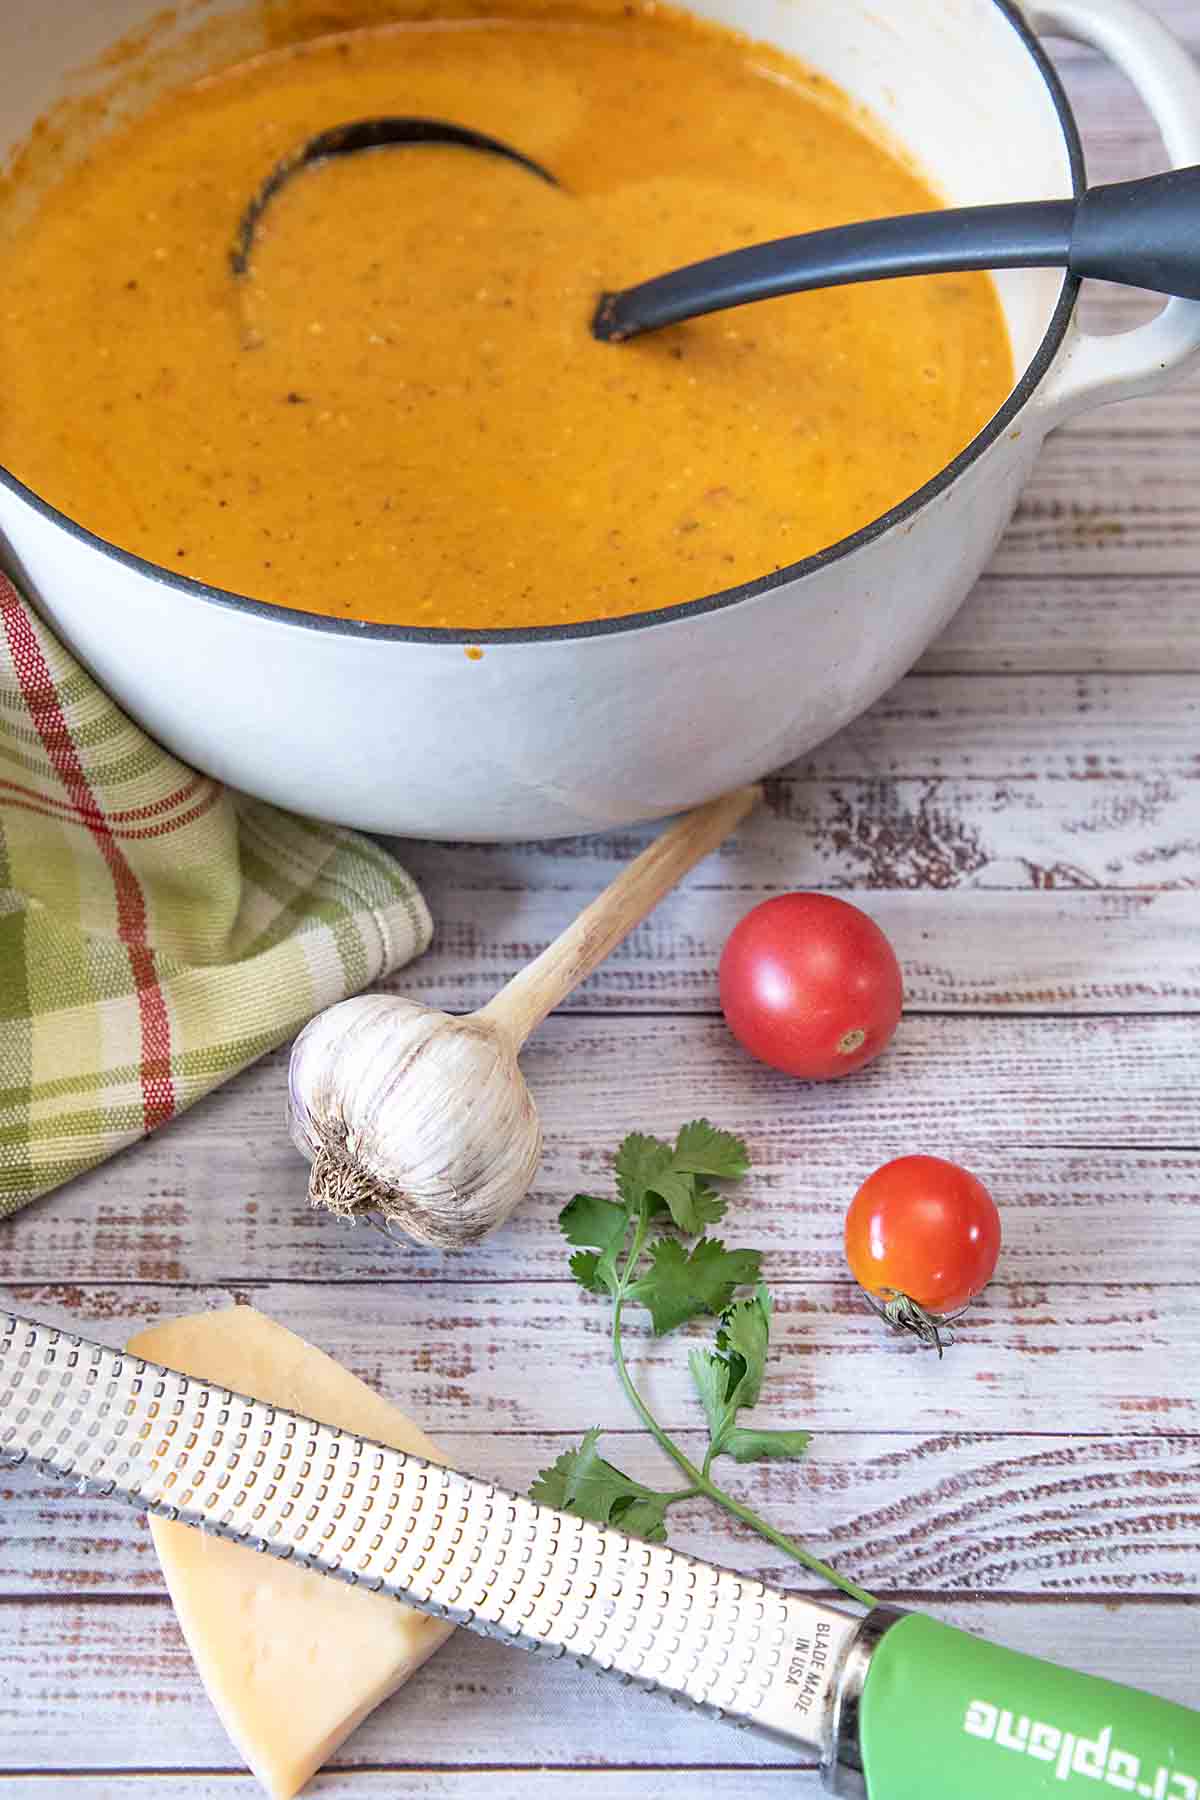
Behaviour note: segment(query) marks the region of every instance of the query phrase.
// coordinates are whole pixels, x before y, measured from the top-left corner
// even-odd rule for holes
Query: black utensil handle
[[[1090,189],[1079,203],[1071,237],[1069,267],[1074,273],[1191,299],[1200,299],[1200,166],[1170,170],[1154,177]]]
[[[1141,180],[1092,189],[1079,201],[1048,201],[958,209],[864,222],[752,246],[688,266],[600,299],[592,333],[601,340],[620,340],[692,317],[767,298],[824,287],[929,273],[1036,266],[1068,267],[1073,273],[1200,300],[1200,167],[1188,167]]]
[[[955,209],[861,222],[776,240],[716,256],[602,297],[592,324],[595,337],[617,341],[693,317],[758,300],[820,288],[926,273],[1029,266],[1066,266],[1076,206],[1070,201],[1044,201]]]

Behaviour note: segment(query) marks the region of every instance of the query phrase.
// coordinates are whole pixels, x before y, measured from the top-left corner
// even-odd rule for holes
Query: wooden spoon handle
[[[719,845],[759,802],[763,791],[756,785],[731,792],[685,815],[645,850],[537,958],[515,976],[476,1016],[505,1032],[519,1049],[531,1032],[577,985],[585,979],[698,861]]]

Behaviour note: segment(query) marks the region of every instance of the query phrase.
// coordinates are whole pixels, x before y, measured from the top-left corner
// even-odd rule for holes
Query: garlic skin
[[[289,1071],[290,1131],[294,1144],[311,1162],[309,1202],[352,1219],[375,1213],[417,1241],[439,1249],[460,1249],[477,1241],[506,1219],[528,1190],[540,1161],[542,1137],[539,1120],[508,1035],[486,1020],[455,1017],[399,996],[364,995],[336,1004],[313,1019],[294,1042]]]

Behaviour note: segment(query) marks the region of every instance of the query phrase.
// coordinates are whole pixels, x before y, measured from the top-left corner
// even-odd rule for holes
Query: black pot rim
[[[548,626],[481,628],[417,627],[338,618],[258,600],[201,581],[120,548],[68,517],[0,465],[0,485],[89,549],[150,578],[186,598],[269,621],[276,627],[354,638],[449,646],[475,646],[568,641],[640,631],[721,611],[794,582],[848,556],[914,516],[947,488],[1011,426],[1047,373],[1065,337],[1077,299],[1080,280],[1067,273],[1050,322],[1035,353],[1001,409],[951,462],[911,495],[857,531],[818,552],[754,580],[691,601],[607,619]],[[1081,197],[1086,185],[1084,155],[1075,116],[1054,66],[1014,0],[991,0],[1021,41],[1049,93],[1067,146],[1074,197]]]

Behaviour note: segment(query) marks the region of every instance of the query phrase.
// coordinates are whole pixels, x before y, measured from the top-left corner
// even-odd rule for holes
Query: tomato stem
[[[953,1342],[953,1336],[946,1328],[945,1323],[929,1313],[907,1294],[894,1290],[886,1290],[882,1308],[884,1318],[896,1329],[911,1332],[924,1346],[936,1348],[940,1360],[944,1355],[944,1346]]]

